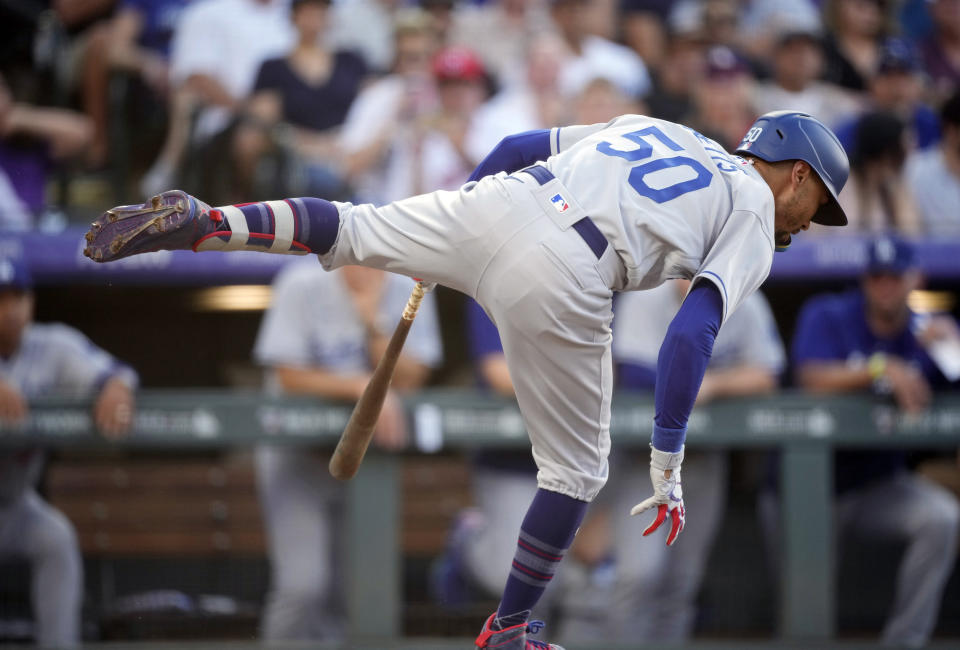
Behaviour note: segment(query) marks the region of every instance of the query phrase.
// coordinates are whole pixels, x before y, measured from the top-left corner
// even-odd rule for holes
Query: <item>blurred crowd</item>
[[[851,159],[851,179],[840,196],[854,232],[869,235],[869,254],[858,285],[844,294],[816,296],[803,307],[788,347],[782,342],[770,308],[760,293],[735,314],[720,336],[697,403],[771,393],[784,384],[815,393],[874,393],[912,414],[926,410],[936,390],[956,390],[960,330],[952,316],[915,313],[907,299],[922,283],[912,236],[960,237],[960,0],[380,0],[12,0],[0,4],[0,229],[25,230],[41,225],[48,211],[76,209],[70,187],[84,177],[105,179],[113,202],[138,202],[171,186],[197,192],[216,205],[264,197],[307,195],[379,204],[439,188],[457,189],[498,140],[512,133],[566,124],[606,122],[618,114],[638,112],[689,125],[733,149],[759,113],[785,108],[807,111],[835,129]],[[561,614],[562,640],[682,641],[694,632],[696,597],[724,508],[729,461],[724,451],[700,451],[685,460],[690,520],[676,547],[665,554],[660,540],[637,549],[644,524],[621,516],[647,487],[630,453],[615,454],[609,482],[545,605]],[[358,398],[410,287],[399,279],[359,267],[325,275],[312,259],[287,265],[280,275],[251,356],[267,370],[267,391],[350,400]],[[916,474],[903,452],[838,453],[834,467],[839,534],[897,541],[905,547],[883,640],[897,646],[923,646],[934,632],[940,599],[956,559],[960,510],[953,492]],[[344,493],[326,474],[324,456],[264,446],[255,456],[272,570],[262,629],[267,639],[337,638],[343,633],[333,568]],[[137,375],[68,327],[32,325],[33,285],[23,260],[0,260],[0,419],[23,420],[34,397],[62,392],[93,398],[96,425],[108,436],[122,435],[130,426]],[[454,608],[501,591],[525,504],[536,487],[531,455],[493,451],[471,458],[476,506],[460,514],[429,581],[439,605]],[[78,639],[81,569],[72,527],[35,489],[39,454],[0,454],[0,554],[30,559],[39,641],[67,646]],[[616,304],[614,356],[621,390],[652,391],[658,345],[687,288],[677,281],[653,291],[621,296]],[[412,332],[377,429],[377,443],[388,449],[404,448],[409,436],[401,396],[422,386],[441,360],[436,307],[430,295]],[[514,393],[496,330],[477,305],[467,304],[466,333],[478,387],[510,398]],[[759,512],[774,563],[778,533],[777,464],[773,458],[759,496]]]
[[[218,203],[241,202],[254,196],[307,194],[379,203],[435,189],[456,187],[503,135],[523,130],[606,120],[611,113],[637,112],[688,124],[732,149],[758,114],[785,107],[809,112],[837,131],[852,160],[852,179],[841,196],[853,230],[939,236],[960,233],[960,98],[960,8],[954,0],[107,0],[56,0],[48,2],[5,2],[0,8],[4,36],[0,56],[0,226],[27,229],[50,209],[71,209],[71,180],[100,177],[112,199],[134,202],[174,186],[196,191]]]

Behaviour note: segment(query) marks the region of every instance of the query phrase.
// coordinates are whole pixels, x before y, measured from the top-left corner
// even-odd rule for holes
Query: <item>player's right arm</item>
[[[684,444],[688,419],[701,385],[724,314],[724,300],[717,286],[710,282],[700,281],[695,284],[669,326],[658,357],[655,393],[655,416],[651,448],[651,478],[655,494],[633,508],[631,514],[636,515],[656,507],[658,511],[656,520],[644,531],[644,535],[652,534],[670,515],[671,525],[666,544],[672,545],[683,528],[685,516],[680,475],[680,467],[684,454]]]
[[[600,123],[589,125],[577,125],[527,131],[506,137],[481,161],[467,181],[475,181],[486,176],[502,172],[512,173],[540,161],[546,161],[549,157],[567,149],[580,140],[607,127],[611,123]]]

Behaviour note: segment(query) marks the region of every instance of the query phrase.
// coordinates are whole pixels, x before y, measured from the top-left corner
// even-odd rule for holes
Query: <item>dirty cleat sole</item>
[[[144,204],[119,206],[104,212],[91,226],[85,237],[87,245],[83,254],[97,262],[108,262],[136,254],[159,250],[191,249],[198,240],[213,229],[207,216],[211,207],[180,190],[170,190],[157,195]]]

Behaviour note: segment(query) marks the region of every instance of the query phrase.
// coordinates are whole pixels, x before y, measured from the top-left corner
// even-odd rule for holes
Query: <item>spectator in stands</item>
[[[110,41],[109,21],[116,7],[117,0],[58,0],[48,3],[59,25],[46,36],[56,35],[41,47],[50,46],[51,63],[54,69],[52,95],[46,98],[32,97],[33,101],[61,106],[66,105],[68,96],[78,90],[84,114],[93,121],[94,135],[92,143],[84,152],[86,162],[93,167],[101,167],[106,161],[106,124],[108,89],[108,68],[106,64]]]
[[[4,180],[0,182],[0,207],[0,229],[24,229],[32,226],[33,219],[40,215],[47,206],[46,195],[46,181],[54,166],[76,160],[90,144],[93,130],[90,120],[81,114],[67,109],[42,107],[16,101],[0,75],[0,171]]]
[[[742,4],[742,14],[737,35],[740,44],[753,60],[764,62],[775,52],[776,43],[779,37],[793,26],[806,26],[815,25],[821,29],[822,23],[819,7],[823,0],[749,0]]]
[[[642,638],[645,642],[682,643],[692,636],[696,615],[696,600],[711,548],[725,510],[729,456],[723,451],[688,451],[684,463],[694,463],[697,468],[684,476],[684,497],[702,518],[685,526],[686,540],[680,540],[671,548],[657,544],[638,553],[638,546],[649,521],[626,516],[642,486],[636,453],[616,452],[602,503],[611,534],[592,538],[611,539],[611,548],[584,548],[579,537],[572,550],[574,557],[583,557],[596,563],[565,568],[563,590],[581,594],[589,591],[599,602],[588,603],[582,598],[564,598],[562,639],[574,645],[598,638],[626,644]],[[721,329],[697,399],[698,406],[727,398],[761,395],[775,391],[785,364],[785,353],[769,304],[758,291],[741,306]],[[619,295],[615,308],[613,352],[619,390],[653,392],[659,346],[690,285],[689,281],[678,280],[649,291]],[[582,530],[594,525],[588,520]]]
[[[363,57],[369,69],[379,73],[387,73],[397,58],[394,35],[396,31],[395,23],[404,9],[399,8],[405,4],[399,0],[344,0],[334,3],[331,8],[332,16],[332,27],[330,31],[331,47],[358,52]]]
[[[882,41],[889,35],[891,18],[883,0],[828,0],[825,5],[825,22],[830,34],[825,42],[826,67],[824,76],[825,80],[856,92],[866,92],[869,80],[878,68]]]
[[[435,109],[413,117],[402,130],[395,130],[389,133],[389,160],[383,174],[378,180],[383,200],[389,201],[438,189],[454,190],[462,185],[478,162],[467,149],[466,139],[474,114],[487,97],[487,80],[482,61],[469,49],[458,47],[447,47],[436,53],[431,63],[438,101]]]
[[[524,83],[522,63],[533,42],[556,32],[553,22],[546,8],[546,3],[535,0],[495,0],[483,3],[463,2],[456,9],[448,44],[465,46],[474,49],[483,61],[485,66],[503,87],[508,87],[514,83]]]
[[[924,39],[921,49],[925,70],[932,80],[936,92],[939,97],[947,97],[960,87],[960,0],[929,0],[927,6],[933,20],[934,27],[932,35]]]
[[[413,285],[408,278],[358,266],[327,274],[312,258],[289,264],[276,278],[272,303],[263,320],[254,351],[255,359],[269,370],[267,386],[271,393],[308,395],[330,401],[358,399],[388,343],[390,333],[404,307]],[[336,515],[344,506],[345,489],[328,472],[329,453],[263,446],[256,451],[256,469],[273,579],[264,614],[262,635],[265,640],[331,640],[341,636],[343,598],[334,587],[338,530],[343,530]],[[400,357],[375,432],[375,443],[392,450],[403,447],[407,441],[406,416],[397,394],[418,390],[441,357],[433,294],[426,295]]]
[[[831,127],[859,110],[861,104],[853,94],[832,83],[820,81],[823,65],[823,57],[820,25],[818,21],[807,23],[796,23],[785,26],[775,36],[771,54],[772,66],[772,79],[757,86],[754,102],[755,110],[760,114],[787,107],[811,114]]]
[[[653,71],[652,88],[645,100],[653,117],[683,123],[695,110],[694,95],[706,72],[706,55],[707,47],[697,31],[689,32],[672,28],[668,31],[664,65]]]
[[[456,44],[451,41],[451,36],[454,24],[454,17],[455,9],[458,4],[458,0],[418,0],[419,7],[431,17],[432,26],[435,31],[437,40],[440,46],[444,47]],[[463,44],[464,47],[473,47],[473,44]]]
[[[394,36],[396,57],[391,73],[366,86],[359,94],[347,115],[341,134],[340,146],[344,152],[347,176],[356,193],[358,201],[382,204],[397,196],[400,190],[388,187],[384,180],[393,176],[389,169],[399,163],[394,155],[396,140],[424,116],[436,110],[439,100],[431,65],[437,46],[430,16],[417,8],[398,13]]]
[[[401,190],[393,199],[420,194],[438,189],[456,190],[461,186],[482,158],[474,157],[467,149],[467,138],[476,110],[488,99],[488,82],[485,69],[481,61],[470,49],[462,47],[447,47],[436,53],[432,63],[434,80],[437,86],[439,102],[437,111],[426,115],[406,134],[408,138],[397,143],[397,159],[407,163],[393,169],[402,174],[391,185]],[[403,188],[396,181],[407,184]]]
[[[816,296],[805,304],[799,316],[791,351],[797,385],[813,393],[869,393],[889,397],[905,414],[921,413],[929,403],[932,389],[946,388],[949,383],[925,347],[932,341],[946,338],[960,342],[957,325],[951,316],[937,316],[921,319],[908,306],[907,297],[921,282],[911,247],[903,241],[883,236],[870,244],[867,265],[858,289],[844,294]],[[836,452],[834,478],[836,493],[835,518],[840,539],[855,537],[862,541],[896,540],[907,545],[897,573],[895,599],[882,634],[883,642],[903,647],[920,647],[928,641],[936,622],[943,589],[956,559],[960,509],[954,495],[908,470],[903,450]],[[778,501],[772,489],[761,495],[760,510],[771,539],[775,539]]]
[[[106,28],[108,44],[106,48],[107,55],[97,59],[96,64],[103,68],[94,74],[103,75],[105,79],[114,72],[123,72],[131,75],[138,83],[128,88],[128,92],[140,93],[150,98],[150,102],[162,102],[165,106],[169,99],[169,74],[170,41],[179,18],[192,0],[124,0]],[[90,157],[95,162],[106,162],[109,146],[108,129],[109,115],[108,92],[96,100],[100,103],[91,115],[94,121],[94,137]],[[127,119],[140,116],[114,115],[112,119]],[[106,80],[101,84],[106,88]]]
[[[291,19],[297,34],[297,45],[285,57],[266,60],[260,68],[236,135],[235,147],[238,169],[238,190],[250,194],[258,162],[271,146],[280,151],[287,162],[265,190],[268,195],[313,195],[345,200],[350,198],[340,166],[339,131],[367,73],[366,65],[361,57],[350,51],[328,49],[323,40],[331,0],[294,0],[291,5]],[[296,170],[301,170],[303,178],[297,179]]]
[[[560,73],[560,88],[563,95],[571,98],[577,95],[589,82],[598,77],[608,78],[627,96],[640,99],[649,91],[650,81],[645,64],[636,53],[628,48],[587,32],[586,18],[589,4],[586,0],[551,0],[551,15],[569,51],[569,57],[565,60]]]
[[[687,118],[687,123],[709,137],[715,139],[728,150],[733,150],[739,143],[742,136],[753,122],[757,114],[753,104],[756,83],[748,63],[729,48],[715,45],[706,52],[707,65],[704,77],[694,90],[694,102],[695,112]]]
[[[54,396],[93,399],[92,418],[94,426],[106,437],[123,436],[132,422],[137,375],[130,368],[119,363],[73,328],[60,324],[33,324],[32,319],[34,302],[31,279],[25,260],[11,255],[0,259],[0,419],[5,427],[24,423],[34,400]],[[74,528],[66,518],[37,494],[36,487],[44,459],[41,450],[27,447],[0,453],[0,557],[25,559],[31,564],[31,592],[37,644],[44,647],[63,647],[79,645],[81,635],[80,620],[83,591],[82,561]]]
[[[619,0],[619,16],[621,33],[624,44],[636,52],[649,68],[652,75],[661,69],[665,61],[674,64],[666,52],[669,38],[668,19],[673,0]]]
[[[281,0],[201,0],[184,11],[174,33],[170,61],[172,91],[168,132],[161,154],[141,180],[141,192],[147,197],[175,185],[184,151],[189,144],[208,143],[212,137],[226,129],[249,95],[262,62],[288,51],[293,42],[293,33],[287,11],[287,4]]]
[[[902,39],[890,38],[884,42],[877,70],[869,82],[868,110],[889,112],[899,117],[907,128],[913,148],[926,148],[936,143],[939,138],[939,128],[937,116],[924,102],[925,86],[921,63],[912,46]],[[854,149],[855,134],[862,115],[856,117],[838,125],[834,131],[848,152]]]
[[[940,116],[941,141],[938,146],[912,153],[907,161],[905,174],[919,211],[923,232],[936,236],[960,237],[960,89],[942,105]]]
[[[467,143],[468,151],[475,160],[481,160],[506,136],[515,133],[565,124],[569,115],[569,101],[561,96],[558,83],[559,74],[566,51],[564,44],[555,34],[549,33],[532,38],[523,57],[525,77],[504,86],[501,91],[479,109],[473,122]]]
[[[908,234],[917,233],[920,229],[919,215],[904,173],[904,165],[909,144],[904,122],[894,114],[885,112],[870,112],[863,116],[857,124],[853,149],[850,154],[851,172],[848,182],[839,199],[848,217],[849,229],[877,233],[893,231]],[[809,232],[824,234],[824,228],[815,226]]]

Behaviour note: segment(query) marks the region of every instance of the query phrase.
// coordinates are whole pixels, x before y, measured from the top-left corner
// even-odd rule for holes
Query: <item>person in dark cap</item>
[[[138,384],[136,373],[90,342],[83,334],[64,324],[33,324],[32,320],[34,299],[30,272],[23,257],[0,256],[0,422],[4,429],[25,423],[34,398],[55,396],[93,398],[93,424],[107,437],[122,436],[129,429],[133,414],[133,392]],[[43,464],[43,453],[38,449],[28,447],[0,451],[0,558],[26,559],[31,567],[31,598],[35,623],[35,641],[42,647],[65,647],[79,644],[83,578],[79,544],[72,524],[38,494],[35,487]]]
[[[924,149],[938,143],[940,132],[937,115],[925,102],[926,78],[918,55],[911,43],[899,38],[888,38],[883,43],[876,72],[870,77],[868,84],[868,104],[865,112],[882,111],[894,114],[903,122],[912,142],[912,148]],[[853,149],[856,131],[864,112],[837,125],[836,134],[849,153]]]
[[[860,109],[860,100],[849,91],[833,83],[821,80],[824,67],[822,32],[819,22],[783,24],[775,34],[770,60],[772,67],[772,78],[758,86],[754,99],[756,108],[761,113],[786,107],[803,111],[816,116],[828,125],[833,125],[854,115]]]
[[[853,229],[876,234],[890,231],[911,235],[919,233],[920,227],[917,209],[904,175],[904,164],[912,143],[904,121],[894,113],[883,111],[872,111],[863,115],[856,124],[852,148],[849,152],[851,167],[851,175],[846,190],[840,200],[846,211]]]
[[[801,310],[791,350],[796,383],[806,391],[823,394],[868,393],[891,400],[906,414],[918,414],[928,406],[933,391],[951,385],[924,346],[933,338],[960,338],[955,320],[948,316],[919,317],[908,305],[908,295],[922,282],[913,249],[907,242],[885,235],[869,243],[867,263],[858,289],[839,295],[822,295],[811,298]],[[834,464],[835,510],[839,536],[866,541],[896,540],[907,545],[897,573],[895,599],[881,636],[885,643],[906,647],[920,647],[927,642],[936,625],[942,592],[954,565],[960,517],[960,507],[951,493],[908,470],[905,450],[837,451]],[[775,530],[776,501],[771,490],[761,497],[761,512],[769,530]]]

